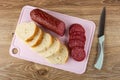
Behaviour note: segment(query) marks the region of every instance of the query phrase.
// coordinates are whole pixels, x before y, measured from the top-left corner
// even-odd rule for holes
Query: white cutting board
[[[43,9],[41,9],[48,13],[58,18],[59,19],[60,19],[65,22],[67,31],[65,35],[66,36],[61,37],[53,33],[52,32],[45,29],[44,30],[50,33],[54,36],[58,37],[61,41],[62,42],[66,43],[68,39],[68,30],[71,24],[76,23],[77,23],[81,24],[84,28],[86,32],[85,34],[86,36],[85,51],[87,56],[86,57],[82,62],[79,62],[74,60],[70,57],[67,62],[66,64],[51,64],[49,63],[42,57],[37,53],[33,51],[18,38],[17,37],[15,34],[14,36],[11,43],[10,49],[9,51],[11,56],[26,60],[41,64],[49,66],[60,69],[67,71],[69,71],[75,73],[80,74],[84,73],[86,69],[89,56],[93,38],[95,29],[95,24],[91,21],[86,20],[75,17],[70,16],[63,14],[52,11],[47,10]],[[37,7],[28,6],[24,6],[22,10],[19,18],[18,23],[19,24],[23,22],[27,22],[32,21],[30,17],[30,11],[34,9],[35,8]],[[13,50],[15,47],[18,51],[17,54],[13,54]]]

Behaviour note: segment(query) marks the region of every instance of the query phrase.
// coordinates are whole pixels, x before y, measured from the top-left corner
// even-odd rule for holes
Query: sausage
[[[71,34],[69,37],[69,40],[76,39],[81,41],[85,43],[86,39],[85,34],[81,33],[82,34],[73,34],[75,33]]]
[[[76,60],[77,61],[81,61],[85,59],[86,54],[84,50],[84,48],[86,40],[85,31],[83,27],[81,26],[83,25],[77,24],[72,24],[69,29],[69,40],[68,45],[70,49],[70,51],[72,58]]]
[[[71,33],[74,35],[76,35],[79,34],[77,35],[85,34],[80,31],[75,31]],[[71,35],[71,34],[70,33],[70,35]]]
[[[80,32],[85,33],[85,31],[83,27],[81,26],[83,25],[77,24],[73,24],[70,26],[69,33],[70,34],[72,34],[74,32]]]
[[[65,23],[64,22],[49,14],[39,9],[33,9],[30,13],[31,19],[37,23],[50,30],[56,33],[61,36],[63,36],[65,32]]]
[[[85,51],[83,51],[85,50],[79,47],[74,47],[71,51],[71,55],[74,60],[79,61],[83,61],[85,59],[86,55]]]
[[[84,42],[81,41],[77,39],[72,39],[74,40],[70,40],[68,44],[69,44],[69,48],[80,47],[84,49]]]

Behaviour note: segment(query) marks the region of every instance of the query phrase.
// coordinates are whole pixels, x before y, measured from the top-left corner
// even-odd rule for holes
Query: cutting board
[[[67,64],[52,64],[48,62],[42,57],[37,53],[32,50],[31,49],[31,48],[22,42],[16,35],[16,33],[13,37],[9,51],[10,55],[17,58],[23,59],[29,61],[30,61],[44,65],[50,66],[56,68],[71,72],[78,74],[81,74],[85,72],[87,65],[87,64],[89,57],[92,43],[94,35],[95,30],[95,26],[94,22],[87,20],[75,17],[70,16],[56,12],[52,11],[39,8],[40,9],[52,15],[65,22],[66,28],[66,32],[64,36],[62,37],[61,37],[57,35],[52,32],[45,29],[43,29],[43,30],[60,39],[63,43],[67,44],[68,38],[68,30],[71,24],[76,23],[80,24],[84,27],[86,34],[85,32],[86,37],[86,41],[85,46],[86,58],[82,61],[80,62],[73,60],[70,56],[67,62],[65,63]],[[19,24],[23,22],[27,22],[32,21],[30,17],[30,11],[36,8],[37,7],[28,6],[24,6],[22,9],[20,16],[18,20],[18,23],[16,24]],[[15,50],[17,50],[17,51],[15,54]]]

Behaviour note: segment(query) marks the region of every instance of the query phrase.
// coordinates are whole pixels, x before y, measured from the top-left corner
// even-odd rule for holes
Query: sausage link
[[[49,14],[39,9],[33,9],[30,13],[31,19],[44,27],[56,33],[61,36],[63,36],[65,32],[65,23],[64,22]]]

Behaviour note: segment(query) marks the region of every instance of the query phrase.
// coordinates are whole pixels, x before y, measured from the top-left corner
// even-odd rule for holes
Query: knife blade
[[[94,66],[95,68],[101,70],[102,66],[103,66],[104,56],[104,42],[105,38],[104,34],[105,22],[106,12],[106,8],[104,7],[101,14],[99,26],[98,39],[98,57],[96,62]]]

